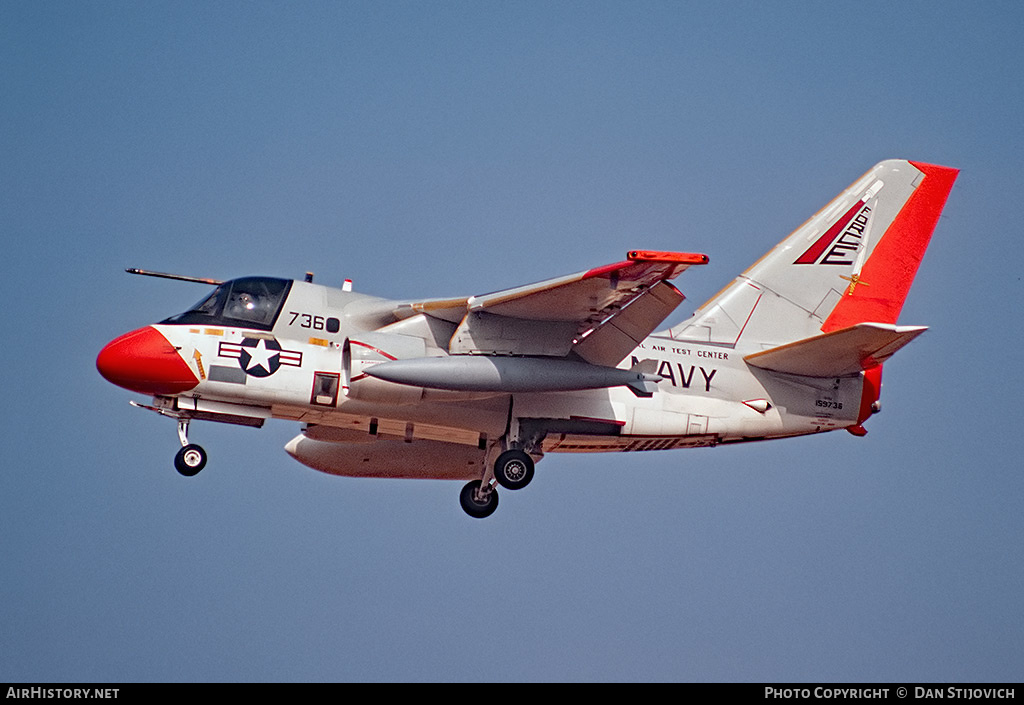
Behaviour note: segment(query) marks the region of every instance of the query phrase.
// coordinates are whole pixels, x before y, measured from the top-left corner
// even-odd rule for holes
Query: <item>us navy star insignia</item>
[[[302,352],[282,349],[280,343],[272,337],[266,338],[244,337],[241,343],[221,342],[219,348],[218,353],[220,357],[226,357],[238,360],[239,366],[246,374],[255,377],[267,377],[274,374],[282,365],[300,367],[302,360]]]
[[[280,345],[275,343],[274,347],[268,346],[266,341],[262,339],[255,340],[255,344],[250,344],[251,339],[245,339],[242,344],[240,363],[246,373],[256,376],[268,376],[277,370],[279,364]]]

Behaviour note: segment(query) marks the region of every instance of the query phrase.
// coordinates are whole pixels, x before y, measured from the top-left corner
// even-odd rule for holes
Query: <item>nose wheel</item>
[[[178,435],[183,447],[176,454],[174,460],[174,466],[181,475],[189,477],[196,475],[203,469],[207,461],[207,453],[202,447],[196,444],[189,443],[187,435],[189,419],[180,419],[178,423]]]
[[[174,463],[176,470],[184,476],[192,477],[202,470],[207,461],[207,455],[205,450],[200,446],[196,444],[188,444],[179,450],[175,456]]]

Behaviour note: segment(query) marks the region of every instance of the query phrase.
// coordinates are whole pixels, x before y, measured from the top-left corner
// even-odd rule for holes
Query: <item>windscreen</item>
[[[195,324],[253,328],[268,330],[272,328],[286,296],[292,284],[291,280],[263,277],[249,277],[232,280],[221,285],[213,292],[187,311],[167,319],[162,323],[169,324]]]

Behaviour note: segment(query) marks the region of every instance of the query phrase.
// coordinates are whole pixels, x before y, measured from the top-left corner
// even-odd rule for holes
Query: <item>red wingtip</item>
[[[706,254],[659,251],[647,251],[633,250],[626,255],[630,261],[655,262],[695,265],[707,264],[710,260]]]

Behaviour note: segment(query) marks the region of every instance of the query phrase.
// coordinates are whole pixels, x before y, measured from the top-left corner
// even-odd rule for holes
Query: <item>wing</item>
[[[449,352],[456,354],[536,355],[562,357],[572,352],[590,363],[614,366],[627,355],[669,315],[685,297],[668,282],[691,266],[707,264],[708,256],[701,254],[642,251],[636,250],[628,253],[626,261],[528,285],[472,297],[452,299],[436,299],[402,305],[408,315],[422,313],[458,324],[449,344]]]

